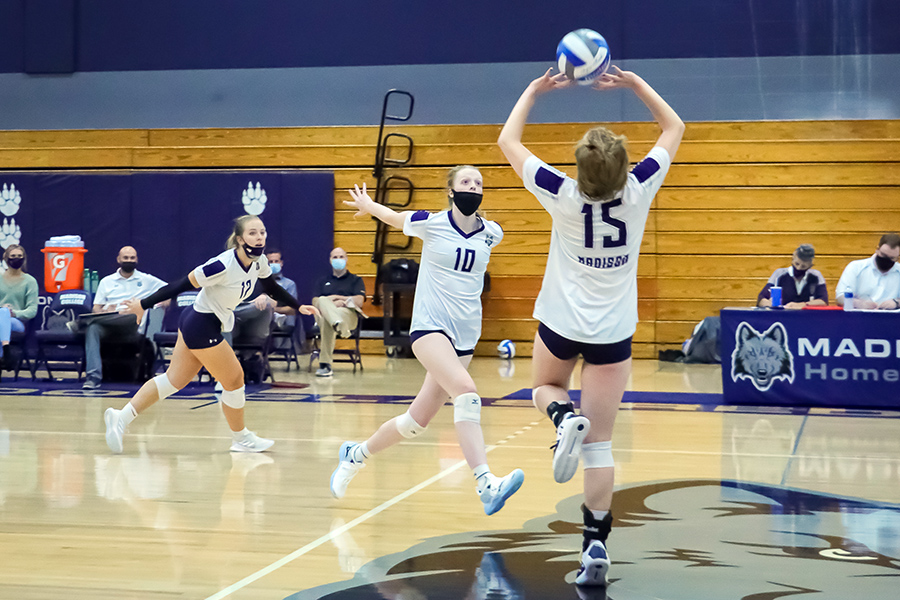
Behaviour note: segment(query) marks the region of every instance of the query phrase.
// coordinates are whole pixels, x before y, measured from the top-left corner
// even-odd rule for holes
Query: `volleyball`
[[[590,85],[596,79],[606,72],[610,63],[610,52],[606,41],[598,32],[583,28],[571,32],[565,35],[557,47],[557,58],[559,71],[580,85]]]
[[[497,347],[498,354],[500,358],[505,359],[510,359],[514,358],[516,351],[516,347],[514,342],[508,339],[506,339],[499,343]]]

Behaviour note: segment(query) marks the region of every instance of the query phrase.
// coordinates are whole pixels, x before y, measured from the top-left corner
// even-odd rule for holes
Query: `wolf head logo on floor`
[[[900,506],[783,487],[726,480],[688,480],[638,484],[617,489],[612,500],[613,531],[608,541],[612,565],[608,589],[573,586],[582,547],[580,495],[559,502],[555,513],[529,520],[520,530],[466,532],[427,539],[402,552],[365,561],[349,530],[333,537],[338,564],[355,574],[352,579],[299,592],[284,600],[430,600],[451,598],[482,600],[558,599],[563,600],[646,600],[664,598],[702,600],[763,600],[806,594],[817,600],[845,600],[849,598],[896,598],[900,571],[900,552],[895,537],[881,533],[900,528]],[[342,562],[346,554],[355,556],[355,561]]]
[[[780,379],[794,382],[793,357],[787,346],[787,333],[782,323],[775,323],[761,334],[746,322],[743,322],[737,327],[735,349],[732,355],[732,380],[749,379],[758,390],[767,391],[775,381]]]

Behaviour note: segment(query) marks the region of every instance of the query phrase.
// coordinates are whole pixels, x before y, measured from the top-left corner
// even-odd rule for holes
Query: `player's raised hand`
[[[621,88],[634,88],[640,78],[635,73],[628,71],[623,71],[613,64],[608,71],[596,80],[592,87],[598,90],[605,90]]]
[[[529,85],[529,90],[536,95],[540,95],[553,90],[566,88],[572,86],[574,82],[566,77],[564,73],[551,74],[554,69],[550,68],[540,77],[532,81]]]
[[[358,212],[353,216],[355,217],[368,214],[372,214],[372,207],[375,206],[375,202],[371,199],[367,193],[367,188],[365,183],[363,183],[361,191],[358,185],[354,185],[354,189],[349,191],[349,193],[353,199],[352,201],[344,201],[344,204],[356,208]]]

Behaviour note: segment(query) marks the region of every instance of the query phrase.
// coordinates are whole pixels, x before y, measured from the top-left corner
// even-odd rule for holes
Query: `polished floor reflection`
[[[437,417],[424,435],[376,457],[353,482],[344,500],[332,500],[327,485],[342,440],[363,438],[402,407],[418,389],[423,373],[416,361],[367,357],[363,374],[338,370],[332,380],[318,381],[307,373],[276,374],[281,381],[310,384],[306,389],[270,387],[250,395],[247,426],[277,442],[270,454],[229,454],[227,429],[210,389],[189,397],[174,396],[135,420],[126,436],[124,455],[110,455],[103,438],[102,411],[123,404],[128,392],[112,390],[87,395],[76,389],[41,391],[3,381],[0,393],[0,598],[197,598],[280,599],[597,598],[770,598],[808,594],[810,598],[895,598],[900,579],[900,413],[827,410],[792,411],[640,402],[622,406],[613,445],[617,463],[616,526],[610,540],[613,582],[607,591],[580,590],[571,584],[577,566],[580,474],[565,485],[554,484],[549,466],[552,426],[524,400],[497,400],[482,413],[489,460],[495,473],[524,468],[525,485],[496,516],[485,516],[456,442],[450,408]],[[721,392],[718,367],[636,361],[630,389],[652,392]],[[483,397],[500,398],[530,385],[530,362],[476,359],[472,369]]]

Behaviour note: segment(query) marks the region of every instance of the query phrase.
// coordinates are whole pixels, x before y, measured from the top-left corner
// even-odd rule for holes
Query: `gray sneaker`
[[[101,386],[101,382],[98,380],[90,378],[86,378],[81,389],[86,390],[98,390]]]
[[[333,372],[330,366],[320,366],[315,373],[316,377],[324,378],[333,377]]]

